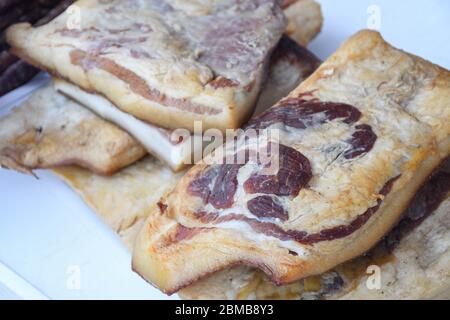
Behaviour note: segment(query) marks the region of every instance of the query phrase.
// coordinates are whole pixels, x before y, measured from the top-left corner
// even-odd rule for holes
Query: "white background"
[[[46,297],[56,299],[100,298],[109,299],[144,299],[167,298],[130,271],[130,254],[115,236],[88,208],[75,193],[49,172],[39,171],[39,180],[12,172],[0,169],[0,297]],[[379,24],[379,30],[386,39],[397,47],[425,58],[450,69],[450,1],[443,0],[425,1],[387,0],[383,1],[349,0],[321,0],[324,17],[324,25],[321,33],[311,44],[310,49],[322,59],[326,59],[349,36],[361,29]],[[8,104],[34,86],[29,85],[24,88],[0,99],[0,115],[5,112]],[[378,21],[373,11],[369,10],[373,4],[381,14]],[[79,288],[72,281],[78,274],[80,279]]]

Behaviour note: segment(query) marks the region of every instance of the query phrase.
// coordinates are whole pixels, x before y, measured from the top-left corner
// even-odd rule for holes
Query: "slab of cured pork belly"
[[[100,217],[119,235],[130,249],[133,245],[135,236],[149,214],[156,211],[152,207],[157,207],[157,203],[162,196],[171,191],[186,171],[175,173],[171,172],[164,164],[153,157],[149,156],[110,177],[103,177],[84,169],[76,167],[58,168],[54,170],[68,185],[74,189],[93,210]],[[282,97],[286,95],[317,68],[320,61],[307,50],[299,46],[293,41],[285,36],[280,42],[271,58],[270,68],[264,89],[264,94],[259,98],[257,112],[261,112],[266,109],[274,97]]]
[[[89,93],[63,80],[55,79],[55,86],[58,91],[76,100],[103,118],[108,120],[122,128],[138,140],[146,149],[149,153],[162,161],[174,171],[179,171],[200,159],[194,158],[203,155],[203,149],[212,141],[200,134],[194,134],[161,128],[136,118],[129,114],[124,112],[117,108],[110,102],[101,96]],[[259,113],[265,110],[296,87],[299,83],[313,72],[319,66],[319,60],[307,50],[285,35],[280,41],[271,57],[267,76],[262,93],[258,99],[254,113]]]
[[[121,110],[115,106],[107,99],[101,95],[88,92],[66,81],[55,79],[55,87],[59,91],[84,105],[105,119],[119,126],[136,138],[146,149],[149,153],[159,158],[174,171],[180,171],[193,161],[193,154],[197,154],[208,144],[198,136],[192,136],[185,133],[181,137],[172,131],[141,120]],[[290,91],[317,66],[318,60],[285,35],[278,44],[270,60],[263,91],[256,105],[256,111],[260,112],[272,104],[275,99],[280,98]],[[307,44],[320,30],[322,19],[319,5],[311,0],[297,0],[282,5],[288,17],[290,26],[286,32],[303,44]]]
[[[237,138],[237,148],[225,146],[222,156],[212,155],[189,170],[171,193],[161,199],[158,213],[150,214],[136,241],[133,257],[133,269],[165,293],[173,293],[207,275],[234,265],[246,265],[261,269],[273,283],[280,285],[294,282],[302,278],[323,273],[341,263],[358,256],[369,249],[392,228],[419,188],[450,152],[450,72],[431,63],[392,47],[375,31],[361,31],[347,41],[305,81],[287,97],[249,123],[244,129],[262,132],[266,129],[278,129],[279,138],[264,145],[258,137],[248,140],[245,134]],[[243,154],[245,162],[239,163],[215,164],[209,160],[232,159]],[[269,161],[255,161],[251,155],[262,155],[263,151],[269,155]]]
[[[240,266],[217,272],[178,292],[183,299],[417,299],[448,298],[450,287],[450,233],[450,167],[440,169],[420,190],[414,200],[402,215],[402,219],[377,246],[364,255],[342,264],[323,274],[282,286],[274,286],[262,272],[249,267]],[[98,176],[82,168],[70,167],[54,169],[56,173],[78,192],[85,201],[120,238],[128,248],[132,249],[136,235],[145,222],[148,213],[158,206],[159,198],[173,188],[181,177],[181,173],[175,174],[152,157],[148,157],[110,177]],[[369,290],[366,285],[369,275],[367,269],[371,264],[381,267],[382,281],[380,290]]]
[[[14,53],[31,63],[90,92],[101,95],[122,110],[136,117],[161,127],[172,129],[185,128],[193,131],[195,120],[202,121],[204,128],[239,128],[251,115],[263,82],[265,67],[272,51],[286,29],[287,21],[282,9],[281,0],[254,0],[244,1],[234,0],[200,1],[156,0],[143,1],[131,0],[89,1],[79,0],[72,5],[77,10],[68,10],[47,24],[36,28],[28,24],[17,24],[7,29],[7,39]],[[80,25],[73,26],[74,14],[80,14]]]
[[[65,165],[78,165],[89,169],[99,174],[108,175],[142,158],[146,153],[145,149],[132,137],[127,133],[114,125],[100,118],[92,112],[75,102],[57,93],[51,85],[47,85],[33,93],[31,97],[4,116],[0,118],[0,166],[31,174],[33,169],[54,167]]]
[[[315,37],[320,30],[322,23],[322,19],[320,7],[314,0],[299,0],[284,3],[283,7],[289,21],[289,25],[285,33],[290,36],[284,35],[277,45],[272,54],[267,67],[263,88],[255,106],[254,114],[260,113],[269,107],[292,90],[318,66],[318,59],[302,47]],[[55,84],[58,91],[74,99],[109,121],[124,129],[140,141],[150,154],[155,156],[175,171],[180,171],[188,165],[199,160],[194,157],[202,154],[202,150],[209,144],[210,139],[203,140],[199,135],[190,135],[185,132],[181,134],[173,130],[162,128],[148,122],[143,121],[119,109],[108,100],[100,95],[88,92],[66,81],[56,79]]]
[[[227,269],[207,277],[180,291],[179,295],[185,299],[357,299],[450,299],[450,161],[446,161],[447,165],[434,175],[419,191],[407,209],[403,212],[401,220],[377,245],[365,254],[342,264],[322,274],[306,278],[288,285],[276,286],[260,271],[249,267],[241,266]],[[375,268],[379,266],[380,283],[373,281]]]
[[[157,157],[174,171],[180,170],[190,163],[193,152],[201,150],[205,144],[200,137],[190,135],[174,142],[171,130],[159,128],[138,119],[117,109],[107,100],[98,95],[90,94],[62,80],[55,79],[55,86],[58,90],[67,85],[70,90],[65,90],[65,95],[74,96],[80,101],[85,102],[83,106],[72,100],[65,97],[49,86],[39,90],[20,106],[13,111],[11,115],[0,119],[3,129],[0,134],[3,143],[0,152],[2,166],[30,173],[32,169],[45,168],[71,164],[89,168],[98,174],[111,174],[132,163],[148,152]],[[308,51],[287,37],[283,37],[272,55],[263,94],[259,98],[255,112],[261,112],[268,108],[274,99],[283,97],[314,71],[319,64],[319,60]],[[96,114],[84,108],[87,104]],[[111,124],[117,122],[124,130]],[[198,139],[194,145],[193,139]]]

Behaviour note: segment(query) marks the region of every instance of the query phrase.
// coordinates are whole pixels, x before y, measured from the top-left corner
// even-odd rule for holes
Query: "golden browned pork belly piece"
[[[255,118],[246,126],[247,130],[278,129],[279,139],[261,146],[258,136],[246,144],[244,135],[237,139],[238,149],[225,148],[225,155],[231,158],[238,154],[260,154],[263,148],[270,157],[268,162],[248,161],[230,164],[210,164],[211,157],[194,166],[180,181],[174,191],[162,199],[159,211],[151,214],[136,241],[133,260],[133,268],[146,279],[166,293],[173,293],[209,274],[239,264],[260,268],[275,285],[288,284],[309,276],[321,274],[341,263],[356,257],[369,249],[391,229],[418,189],[450,152],[449,124],[450,116],[450,72],[417,57],[393,48],[376,32],[362,31],[352,37],[311,76],[289,95],[263,114]],[[279,166],[270,166],[276,160]],[[275,167],[276,171],[265,170]]]
[[[132,123],[121,124],[122,115],[117,116],[118,109],[101,96],[91,94],[58,79],[56,85],[58,89],[78,100],[95,111],[103,111],[99,107],[103,107],[95,101],[103,101],[117,111],[113,115],[102,112],[96,114],[123,127],[143,145],[147,151],[161,159],[174,170],[179,170],[186,166],[185,160],[191,157],[191,149],[189,148],[187,155],[184,145],[190,145],[190,141],[183,141],[183,144],[178,143],[174,144],[170,139],[171,131],[144,122],[125,114],[127,119],[132,118]],[[270,60],[263,92],[259,98],[255,108],[255,113],[264,111],[276,100],[288,93],[317,68],[319,61],[310,53],[288,37],[284,36],[275,49]],[[73,159],[63,159],[61,152],[61,147],[48,150],[44,157],[42,153],[39,161],[27,158],[27,164],[24,157],[15,156],[15,169],[29,167],[27,169],[51,166],[55,164],[74,162]],[[96,127],[98,136],[108,135],[110,126],[106,121],[98,122],[106,125]],[[98,172],[106,172],[111,173],[120,169],[122,165],[127,165],[129,161],[119,162],[114,168],[94,169]],[[310,39],[315,36],[317,32],[307,28],[304,32],[296,32],[306,39]],[[67,133],[63,131],[53,131],[54,139],[63,139]],[[85,153],[95,154],[99,150],[88,150],[88,147],[96,147],[92,143],[84,146]],[[319,10],[316,16],[317,24],[321,25],[320,8],[316,5],[312,7]],[[27,65],[7,53],[4,58],[9,58],[21,65]],[[142,153],[142,149],[132,148],[132,152],[134,157]],[[299,5],[297,10],[310,11],[310,16],[314,16],[314,12]],[[4,158],[3,163],[5,166],[7,161],[12,168],[11,153],[9,158]],[[69,90],[63,90],[66,86],[76,88],[76,94]],[[303,18],[299,14],[296,18],[299,24]],[[111,154],[105,154],[102,158],[116,156]],[[91,163],[84,163],[83,166],[93,167]],[[49,101],[54,101],[57,97],[48,97]],[[31,149],[32,141],[28,141],[28,149]],[[300,3],[310,6],[306,0]],[[54,159],[60,159],[59,163],[55,163]],[[8,122],[16,119],[8,118]],[[143,126],[147,130],[140,130]],[[49,89],[46,95],[50,95]],[[20,126],[17,122],[14,126]],[[40,142],[36,139],[35,144]],[[70,103],[76,105],[75,101]],[[54,92],[50,94],[58,94]],[[147,134],[149,130],[151,134]]]
[[[340,265],[322,274],[306,278],[290,285],[275,286],[262,272],[249,267],[236,267],[219,272],[192,285],[179,292],[182,297],[188,299],[388,299],[413,299],[450,298],[450,167],[438,172],[422,187],[407,209],[403,212],[401,221],[372,249],[368,253]]]
[[[0,166],[28,173],[37,168],[45,168],[73,164],[85,167],[100,174],[111,174],[143,157],[146,153],[139,143],[124,131],[98,117],[90,111],[58,93],[49,85],[34,93],[26,102],[15,108],[5,117],[0,118]]]
[[[86,91],[102,95],[119,108],[141,119],[162,127],[176,129],[181,127],[193,130],[195,120],[202,120],[204,128],[237,128],[250,117],[263,82],[264,69],[271,52],[286,29],[287,20],[278,0],[248,1],[217,1],[211,2],[156,0],[144,1],[78,1],[73,4],[81,10],[83,18],[82,29],[69,29],[66,24],[69,15],[67,11],[49,23],[34,29],[28,24],[20,24],[10,27],[7,32],[7,38],[12,47],[13,52],[31,63],[73,83]]]
[[[63,178],[106,223],[110,227],[119,234],[122,239],[131,250],[136,234],[150,212],[154,212],[160,198],[173,189],[176,184],[185,172],[173,173],[159,161],[152,157],[148,157],[143,160],[129,167],[110,177],[102,177],[82,168],[70,167],[56,169],[56,173]],[[316,69],[320,62],[309,51],[297,45],[291,40],[285,37],[281,41],[272,57],[264,92],[258,102],[257,113],[265,110],[274,97],[281,97],[287,94]]]

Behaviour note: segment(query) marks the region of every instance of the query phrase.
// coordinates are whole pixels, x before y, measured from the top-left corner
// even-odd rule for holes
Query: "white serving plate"
[[[0,168],[0,299],[16,298],[29,299],[169,299],[130,270],[130,254],[111,230],[107,228],[73,191],[48,171],[37,171],[40,180]],[[324,28],[316,40],[311,44],[310,49],[322,59],[326,59],[349,36],[362,28],[377,27],[386,39],[397,47],[416,54],[450,69],[450,1],[442,0],[425,1],[421,0],[410,1],[368,0],[319,0],[324,14]],[[0,98],[0,116],[8,112],[10,108],[19,103],[31,92],[48,81],[46,74],[40,74],[28,84]]]

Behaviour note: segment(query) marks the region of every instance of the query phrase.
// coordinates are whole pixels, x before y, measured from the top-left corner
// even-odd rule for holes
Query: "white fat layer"
[[[274,239],[278,246],[282,248],[296,252],[300,256],[304,257],[309,254],[305,247],[292,240],[281,240],[275,237],[270,236],[260,233],[256,232],[246,223],[242,221],[236,220],[232,220],[234,221],[229,221],[218,224],[217,226],[221,228],[237,230],[238,232],[242,232],[248,238],[252,241],[257,242],[259,247],[264,242],[270,242],[273,243]]]
[[[193,152],[200,152],[204,147],[201,136],[184,136],[182,142],[175,144],[170,141],[171,132],[167,130],[142,121],[127,113],[123,112],[106,99],[98,95],[89,93],[72,84],[63,81],[57,80],[55,86],[57,90],[76,100],[101,117],[117,125],[129,133],[134,137],[145,147],[148,152],[169,165],[172,170],[177,171],[191,163],[191,159]]]

